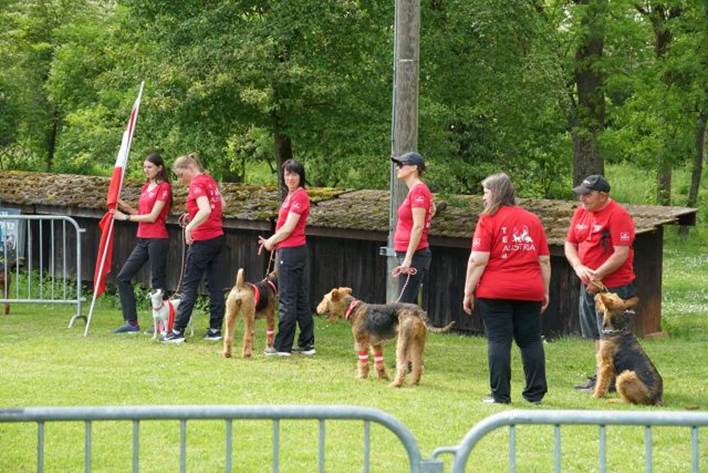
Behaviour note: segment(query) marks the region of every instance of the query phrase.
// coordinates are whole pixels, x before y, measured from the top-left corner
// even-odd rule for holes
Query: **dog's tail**
[[[244,270],[243,268],[239,268],[236,278],[235,283],[235,287],[238,289],[243,289],[244,285]]]
[[[435,333],[445,333],[447,332],[454,326],[455,322],[453,321],[443,327],[435,327],[431,325],[426,323],[426,325],[429,331]]]

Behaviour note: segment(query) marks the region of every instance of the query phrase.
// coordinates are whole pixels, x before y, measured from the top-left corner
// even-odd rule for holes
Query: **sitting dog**
[[[358,357],[358,378],[367,378],[369,373],[368,356],[370,347],[373,352],[377,373],[379,379],[389,379],[384,363],[383,352],[383,341],[397,337],[396,350],[396,376],[390,386],[399,387],[403,385],[409,361],[412,366],[412,384],[418,384],[422,374],[422,358],[428,330],[438,333],[448,331],[454,322],[442,328],[429,327],[426,313],[418,305],[403,303],[380,305],[367,304],[353,297],[351,288],[335,288],[324,296],[317,308],[318,315],[327,315],[330,322],[334,322],[338,317],[342,317],[350,323]]]
[[[616,389],[622,398],[609,401],[612,402],[624,402],[636,404],[656,405],[662,403],[663,387],[663,381],[656,368],[642,348],[633,334],[627,327],[625,311],[635,307],[638,302],[638,297],[633,297],[625,301],[615,294],[607,292],[600,292],[595,297],[597,310],[603,314],[601,338],[597,355],[598,377],[593,394],[593,398],[600,398],[606,394],[611,380],[616,376]]]
[[[155,340],[159,331],[163,337],[173,329],[176,311],[180,303],[180,299],[176,298],[172,299],[166,299],[162,289],[158,289],[153,292],[148,293],[148,297],[151,301],[154,331],[152,339]]]
[[[244,278],[244,269],[240,268],[237,273],[235,283],[228,295],[226,301],[226,311],[223,356],[227,358],[232,356],[233,339],[235,327],[235,323],[239,313],[243,313],[244,327],[242,357],[251,357],[253,349],[253,340],[255,333],[255,319],[262,316],[266,316],[267,332],[267,346],[272,348],[274,340],[275,306],[278,288],[277,283],[277,270],[272,271],[262,281],[255,283],[245,283]]]

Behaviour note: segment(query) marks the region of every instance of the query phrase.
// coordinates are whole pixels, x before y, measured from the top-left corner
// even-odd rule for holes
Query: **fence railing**
[[[561,472],[561,425],[598,425],[599,447],[598,457],[599,471],[603,473],[607,471],[606,453],[607,449],[606,436],[606,427],[611,425],[616,426],[644,426],[644,450],[645,472],[653,472],[653,451],[652,428],[660,426],[672,426],[689,428],[691,432],[691,471],[695,473],[699,472],[699,455],[698,428],[708,426],[708,412],[631,412],[556,410],[519,410],[503,412],[484,419],[469,431],[458,446],[437,448],[431,456],[436,459],[441,455],[447,453],[454,455],[452,473],[460,473],[464,472],[470,455],[475,446],[486,434],[503,427],[509,427],[509,471],[515,472],[517,463],[516,452],[516,425],[554,425],[553,453],[554,472]]]
[[[272,420],[273,439],[272,454],[272,472],[278,472],[280,465],[280,421],[285,420],[316,420],[319,426],[318,439],[318,469],[319,473],[325,472],[325,445],[326,421],[339,420],[363,420],[362,455],[363,472],[368,472],[370,468],[371,438],[370,429],[372,422],[380,425],[395,434],[407,453],[410,473],[441,473],[443,466],[442,462],[422,459],[415,437],[402,423],[390,415],[378,409],[350,406],[133,406],[119,407],[37,408],[17,409],[0,409],[0,424],[4,422],[34,422],[38,424],[37,443],[37,472],[44,472],[45,423],[53,421],[79,421],[85,423],[85,472],[91,472],[92,432],[93,421],[132,421],[133,427],[133,472],[139,472],[139,456],[140,422],[148,420],[178,420],[180,424],[180,472],[186,472],[187,444],[187,420],[225,420],[224,450],[225,454],[225,471],[233,472],[233,420]],[[330,471],[338,471],[335,466]]]
[[[5,304],[30,303],[76,305],[76,311],[68,323],[71,328],[78,318],[84,318],[81,314],[81,307],[84,300],[81,293],[81,262],[82,258],[81,235],[84,230],[80,228],[75,220],[67,216],[23,215],[0,215],[0,269],[2,280],[0,291],[0,303]]]

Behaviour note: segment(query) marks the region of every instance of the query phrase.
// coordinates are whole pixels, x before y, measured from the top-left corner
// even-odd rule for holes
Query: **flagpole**
[[[97,298],[98,285],[94,284],[94,288],[93,293],[92,300],[87,318],[86,324],[84,332],[84,337],[88,336],[88,332]],[[99,268],[99,280],[103,273],[106,258],[110,247],[106,243],[104,250],[101,260]],[[109,224],[108,233],[106,240],[107,242],[111,239],[115,219],[112,217]]]
[[[99,285],[95,281],[101,281],[105,268],[105,263],[109,251],[112,251],[111,241],[115,219],[111,216],[103,253],[101,259],[97,276],[94,274],[94,287],[93,294],[84,332],[84,337],[87,337],[96,302],[98,295],[98,289]],[[144,88],[145,81],[141,81],[139,93],[132,110],[128,125],[128,135],[125,141],[125,164],[121,170],[121,175],[118,190],[118,199],[122,190],[123,179],[127,168],[127,158],[129,154],[138,113]],[[119,158],[123,149],[119,150]],[[122,149],[124,143],[120,143]],[[124,139],[126,138],[124,131]]]

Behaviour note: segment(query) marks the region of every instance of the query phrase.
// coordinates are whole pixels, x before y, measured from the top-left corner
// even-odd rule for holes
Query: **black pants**
[[[415,275],[411,275],[409,279],[407,274],[402,274],[398,277],[399,285],[399,294],[403,293],[400,298],[399,302],[404,303],[410,303],[417,304],[419,290],[422,284],[427,281],[427,276],[430,267],[432,256],[431,252],[429,248],[425,248],[414,252],[412,260],[411,267],[416,268],[417,272]],[[400,265],[405,257],[405,252],[395,252]],[[405,283],[408,278],[408,284]],[[405,284],[405,290],[403,289]]]
[[[136,303],[132,283],[132,279],[149,259],[151,266],[151,284],[153,289],[165,289],[166,269],[166,263],[168,244],[168,239],[152,239],[138,238],[137,244],[124,263],[117,277],[117,282],[124,320],[133,323],[137,323]]]
[[[483,319],[488,340],[488,357],[491,391],[496,402],[510,403],[511,359],[511,343],[513,337],[521,352],[526,384],[522,396],[531,403],[541,401],[547,391],[544,350],[541,335],[540,302],[490,299],[478,299],[477,304]]]
[[[296,323],[301,331],[298,338],[298,347],[314,347],[314,324],[312,314],[309,306],[307,284],[305,277],[305,268],[307,260],[307,245],[296,247],[279,249],[276,256],[278,275],[279,305],[279,319],[278,332],[273,346],[276,350],[282,352],[290,352],[293,345]]]
[[[176,311],[174,330],[182,333],[188,324],[197,298],[199,285],[206,272],[207,288],[209,296],[210,328],[216,330],[221,330],[224,316],[225,305],[224,296],[224,279],[225,271],[221,264],[221,254],[225,246],[225,239],[222,235],[211,240],[197,241],[190,245],[187,251],[184,277],[183,275],[181,301]]]

